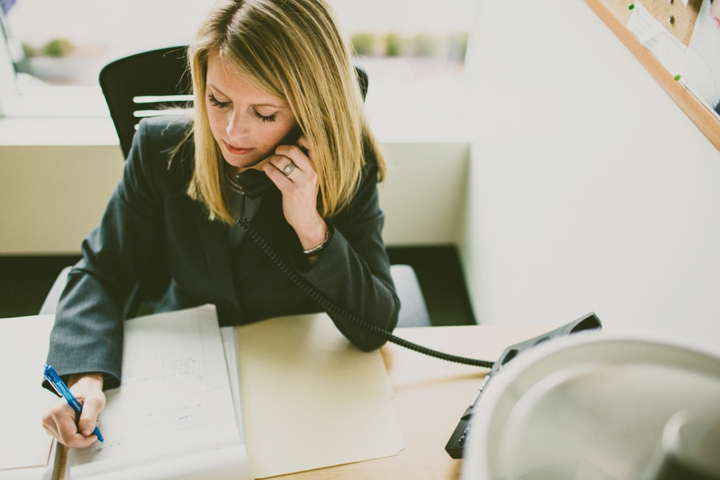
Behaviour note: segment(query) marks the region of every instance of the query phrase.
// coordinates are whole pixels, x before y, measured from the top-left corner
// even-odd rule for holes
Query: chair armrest
[[[401,302],[401,307],[399,313],[398,327],[414,327],[431,326],[430,318],[417,277],[412,267],[408,265],[391,265],[390,269],[398,296]]]

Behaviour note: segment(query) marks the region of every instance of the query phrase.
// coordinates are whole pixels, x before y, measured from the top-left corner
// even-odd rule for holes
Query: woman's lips
[[[223,142],[227,150],[231,153],[237,155],[243,155],[248,153],[254,149],[252,148],[239,148],[231,145],[224,141]]]

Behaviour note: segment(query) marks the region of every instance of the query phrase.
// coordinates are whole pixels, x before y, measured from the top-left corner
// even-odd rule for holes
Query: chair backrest
[[[178,109],[192,109],[193,99],[191,93],[191,79],[187,67],[186,46],[175,46],[141,53],[119,59],[105,66],[100,73],[99,82],[116,129],[124,156],[128,156],[137,125],[142,118],[147,117],[176,113]],[[368,85],[368,76],[364,70],[354,67],[364,100]]]

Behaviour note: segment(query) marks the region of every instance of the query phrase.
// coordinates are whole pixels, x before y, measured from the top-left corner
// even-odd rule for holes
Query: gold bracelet
[[[330,236],[330,228],[326,232],[325,239],[321,244],[307,250],[303,250],[303,254],[307,257],[312,257],[320,254],[321,252],[326,246],[329,242]]]

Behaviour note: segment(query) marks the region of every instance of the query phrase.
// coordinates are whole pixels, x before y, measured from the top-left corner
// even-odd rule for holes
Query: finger
[[[73,448],[84,448],[92,444],[97,440],[97,436],[93,434],[92,436],[86,437],[78,433],[73,433],[62,431],[61,435],[58,439],[62,444],[68,447]]]
[[[270,164],[291,182],[296,183],[301,180],[301,176],[303,175],[303,171],[289,158],[281,155],[275,155]]]
[[[72,424],[72,428],[73,432],[77,431],[75,423],[76,414],[74,410],[69,406],[65,400],[58,400],[48,414],[44,417],[43,422],[48,424],[49,428],[53,429],[59,436],[61,428],[65,425]]]
[[[55,426],[50,428],[54,437],[63,444],[69,447],[76,448],[83,448],[93,443],[98,438],[94,435],[87,437],[78,433],[78,428],[75,423],[75,413],[71,408],[69,413],[60,409],[53,409],[52,419]]]
[[[305,135],[301,135],[296,143],[296,145],[297,145],[302,148],[307,152],[308,157],[312,158],[310,154],[312,150],[311,146],[309,141]]]
[[[303,171],[314,170],[312,162],[299,146],[295,145],[282,145],[277,147],[275,151],[276,155],[286,157],[292,161]]]
[[[292,184],[292,181],[287,177],[271,162],[270,162],[263,165],[263,170],[266,174],[281,191],[283,191]]]
[[[85,398],[83,404],[83,409],[78,424],[78,429],[83,436],[90,436],[97,424],[97,418],[100,411],[104,408],[105,404],[104,396],[96,395],[92,395]]]
[[[44,430],[51,436],[55,438],[59,438],[58,437],[57,427],[50,413],[43,416],[41,423]]]
[[[291,164],[294,164],[293,160],[290,157],[282,155],[276,154],[271,157],[269,162],[276,168],[281,171]],[[295,165],[297,169],[297,164],[295,164]]]

